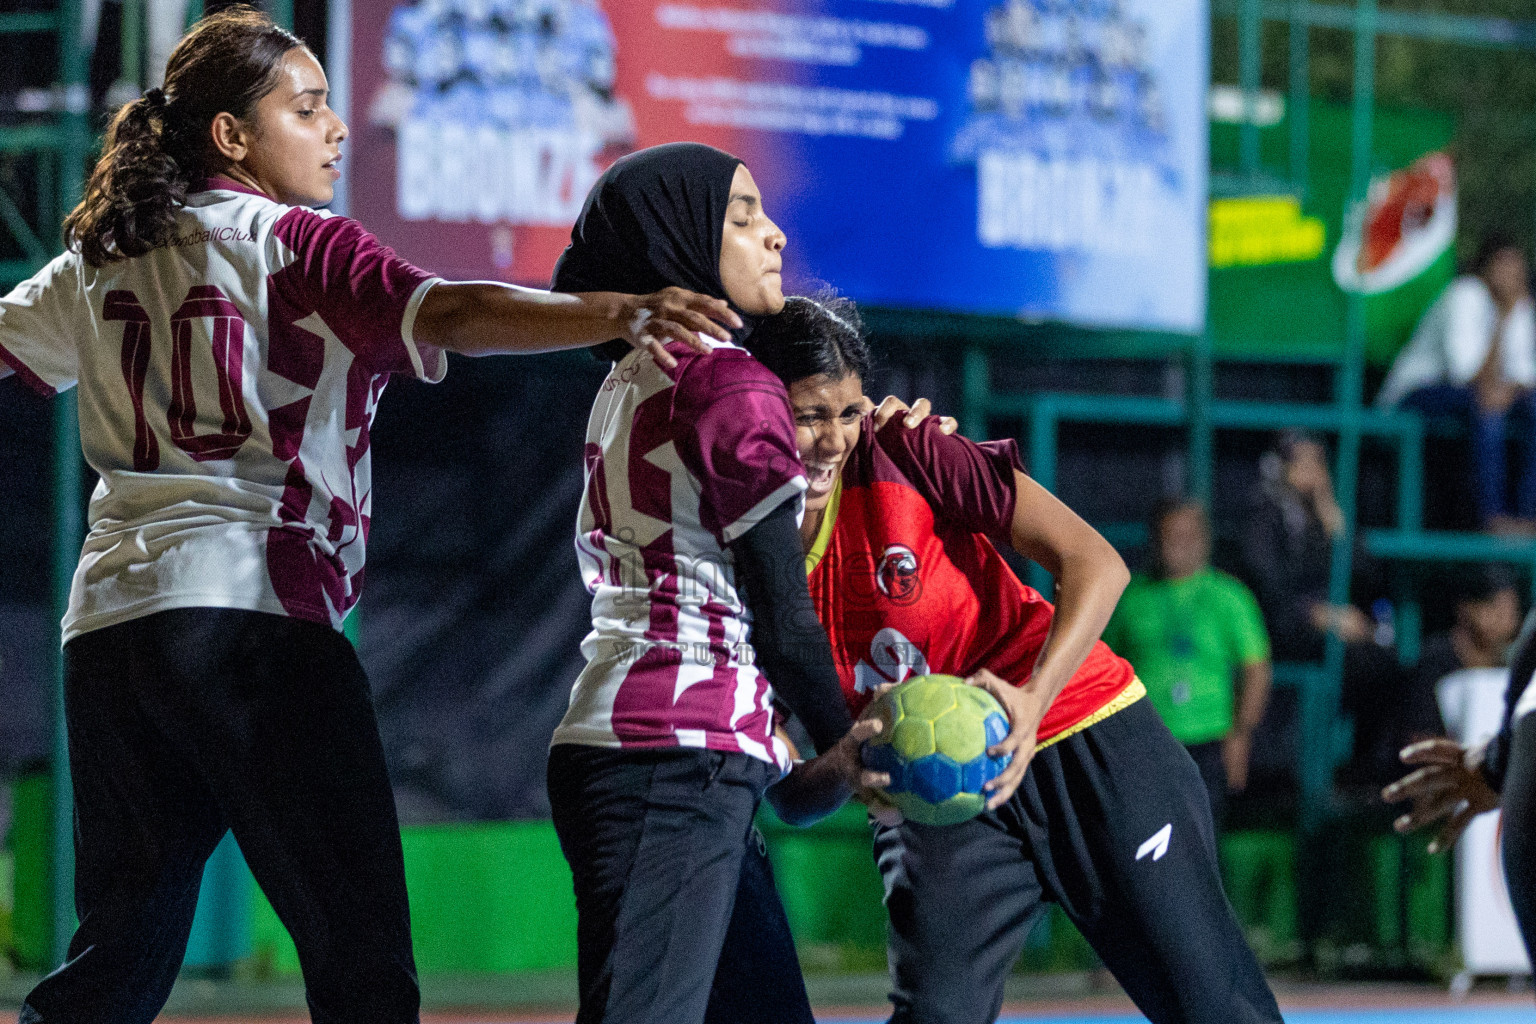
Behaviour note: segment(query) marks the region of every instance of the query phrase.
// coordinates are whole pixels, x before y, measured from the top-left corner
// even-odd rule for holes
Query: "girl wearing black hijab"
[[[831,650],[810,602],[797,530],[805,479],[784,385],[740,346],[759,320],[784,306],[780,278],[784,235],[767,215],[752,176],[737,158],[703,145],[671,143],[622,158],[594,185],[555,272],[555,291],[654,291],[677,286],[727,300],[744,325],[706,357],[678,343],[666,346],[675,368],[613,347],[598,352],[617,361],[593,404],[585,452],[587,480],[575,539],[584,580],[593,597],[593,629],[581,646],[588,663],[574,685],[568,712],[553,737],[548,776],[554,823],[573,875],[578,907],[579,1024],[702,1023],[747,856],[752,819],[763,792],[790,767],[789,751],[775,735],[775,695],[800,716],[821,755],[784,783],[799,790],[797,805],[830,814],[860,787],[885,785],[889,779],[859,766],[858,745],[880,727],[872,720],[853,725],[840,691]],[[771,900],[774,926],[788,930],[771,884],[752,898]],[[802,984],[795,1000],[808,1019]]]

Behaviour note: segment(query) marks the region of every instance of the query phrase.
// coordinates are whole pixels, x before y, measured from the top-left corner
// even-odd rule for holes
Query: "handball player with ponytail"
[[[127,1024],[154,1020],[182,963],[205,860],[228,828],[296,945],[315,1022],[414,1023],[419,1007],[397,819],[366,676],[339,626],[360,595],[371,506],[369,426],[390,375],[441,380],[448,350],[474,356],[578,348],[619,338],[662,367],[741,323],[724,301],[669,287],[643,297],[596,290],[561,295],[490,283],[445,283],[399,258],[354,221],[312,209],[330,201],[347,127],[327,105],[327,78],[305,44],[251,8],[230,8],[199,21],[170,55],[164,86],[125,106],[112,122],[82,202],[66,219],[67,251],[0,301],[0,376],[15,375],[46,394],[77,386],[83,451],[100,478],[63,628],[65,705],[75,806],[76,904],[80,921],[64,964],[28,995],[21,1022]]]

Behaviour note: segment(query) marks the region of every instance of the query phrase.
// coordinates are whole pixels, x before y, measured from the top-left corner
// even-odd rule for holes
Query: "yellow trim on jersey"
[[[1138,677],[1133,677],[1132,683],[1104,705],[1080,721],[1035,746],[1035,752],[1039,751],[1088,728],[1115,713],[1124,709],[1147,695],[1145,687]]]
[[[841,472],[839,472],[827,504],[824,509],[822,519],[812,546],[805,558],[806,572],[808,576],[817,566],[824,555],[829,545],[839,508],[842,486]]]

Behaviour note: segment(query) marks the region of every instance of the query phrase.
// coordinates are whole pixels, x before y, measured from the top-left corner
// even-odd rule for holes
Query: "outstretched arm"
[[[1411,801],[1410,810],[1394,821],[1394,828],[1402,834],[1429,824],[1444,823],[1428,847],[1431,854],[1451,848],[1473,818],[1500,805],[1516,708],[1536,672],[1536,610],[1527,617],[1510,658],[1510,679],[1501,731],[1484,743],[1466,747],[1446,738],[1425,739],[1403,748],[1399,756],[1404,763],[1418,767],[1381,791],[1385,802]]]
[[[776,814],[786,823],[800,827],[809,826],[837,811],[851,796],[869,800],[873,791],[890,784],[890,776],[862,767],[861,750],[863,742],[879,734],[884,725],[877,718],[862,718],[830,750],[808,762],[797,763],[789,775],[767,789],[766,797]]]
[[[611,292],[564,294],[492,282],[443,282],[432,287],[423,299],[413,328],[417,341],[470,356],[542,352],[588,347],[618,338],[650,351],[661,365],[670,368],[676,361],[662,349],[667,342],[680,341],[706,353],[709,346],[697,336],[702,333],[723,341],[731,341],[726,327],[741,327],[740,319],[725,302],[673,286],[644,297]]]

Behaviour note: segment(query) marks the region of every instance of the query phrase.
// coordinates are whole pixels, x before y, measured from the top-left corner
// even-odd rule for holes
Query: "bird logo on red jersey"
[[[895,603],[907,604],[917,596],[919,581],[919,564],[916,554],[909,548],[900,544],[887,546],[881,558],[876,573],[877,583],[882,593]]]

